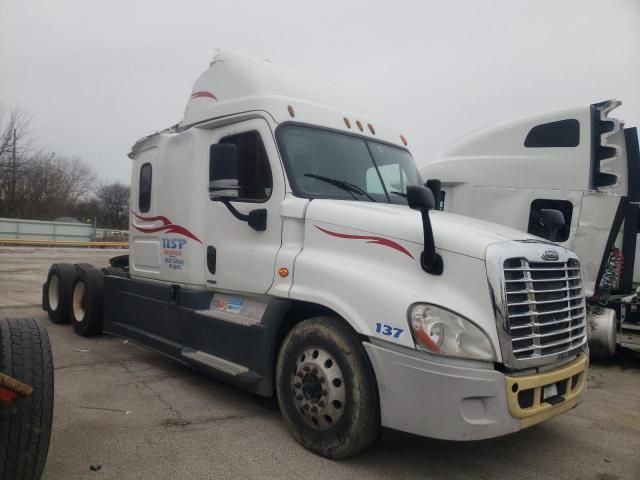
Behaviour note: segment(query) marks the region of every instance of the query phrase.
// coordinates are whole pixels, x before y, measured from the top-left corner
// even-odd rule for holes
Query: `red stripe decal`
[[[396,250],[414,259],[413,255],[405,248],[401,245],[393,241],[383,237],[373,236],[367,236],[353,235],[335,232],[322,228],[316,225],[313,225],[318,229],[327,234],[335,237],[347,239],[354,239],[367,240],[366,244],[367,243],[371,243],[385,246]]]
[[[190,99],[199,98],[210,98],[216,100],[217,100],[217,98],[213,93],[206,91],[196,91],[198,92],[194,92],[191,96]]]
[[[132,212],[137,219],[148,222],[155,222],[160,221],[162,225],[151,227],[141,227],[137,226],[132,223],[133,228],[143,233],[155,233],[157,232],[174,233],[180,234],[192,239],[202,244],[201,240],[186,228],[182,226],[174,224],[166,217],[162,216],[148,217],[144,217]]]

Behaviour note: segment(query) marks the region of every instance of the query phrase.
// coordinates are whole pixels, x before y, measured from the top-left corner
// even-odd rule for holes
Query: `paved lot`
[[[54,261],[106,264],[106,259],[123,251],[92,251],[81,249],[0,248],[0,316],[34,316],[48,327],[54,352],[56,398],[52,441],[44,479],[301,479],[497,479],[592,479],[597,480],[640,479],[640,357],[627,352],[617,361],[592,365],[584,402],[576,409],[546,423],[507,437],[474,443],[442,442],[387,431],[377,445],[358,457],[337,462],[317,457],[298,446],[289,436],[277,412],[262,408],[251,396],[120,339],[103,336],[91,340],[75,336],[69,326],[51,324],[40,307],[40,290],[50,263]],[[91,472],[90,465],[101,465],[100,471]]]

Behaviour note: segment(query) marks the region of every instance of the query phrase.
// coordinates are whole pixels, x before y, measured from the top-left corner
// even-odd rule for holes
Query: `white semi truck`
[[[576,406],[585,387],[588,360],[583,286],[578,256],[571,250],[513,229],[435,210],[432,190],[423,186],[404,135],[362,113],[352,96],[337,88],[261,61],[221,52],[195,83],[180,124],[142,139],[133,146],[129,255],[112,259],[110,267],[100,270],[88,265],[53,264],[43,290],[43,305],[54,322],[70,321],[80,336],[103,332],[127,338],[262,397],[276,397],[287,427],[303,446],[326,457],[338,458],[356,454],[375,440],[382,426],[440,439],[477,440],[508,434],[549,419]]]
[[[640,277],[637,243],[640,212],[640,157],[637,128],[624,128],[624,122],[609,116],[610,112],[620,104],[617,100],[531,117],[478,131],[460,140],[444,155],[421,170],[425,178],[440,179],[439,208],[445,211],[498,223],[548,239],[577,252],[581,260],[587,306],[591,353],[601,356],[613,356],[618,345],[640,350],[640,299],[636,293]]]

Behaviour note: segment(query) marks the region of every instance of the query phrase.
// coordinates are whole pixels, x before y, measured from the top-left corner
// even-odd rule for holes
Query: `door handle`
[[[208,270],[211,274],[215,274],[216,272],[216,251],[215,247],[211,246],[207,246],[206,261]]]

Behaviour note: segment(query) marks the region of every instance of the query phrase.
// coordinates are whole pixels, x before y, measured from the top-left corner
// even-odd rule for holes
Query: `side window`
[[[141,166],[140,172],[139,183],[139,199],[138,204],[140,212],[148,212],[150,208],[151,199],[152,177],[152,167],[150,163],[146,163]]]
[[[562,200],[540,199],[536,199],[531,204],[528,227],[528,233],[541,237],[554,242],[563,242],[569,239],[572,216],[573,205],[570,201]]]
[[[219,143],[226,143],[236,145],[238,154],[238,167],[239,193],[237,201],[254,202],[264,202],[270,198],[272,190],[272,175],[267,154],[264,145],[258,132],[253,131],[222,138]],[[212,167],[215,171],[215,162]]]

